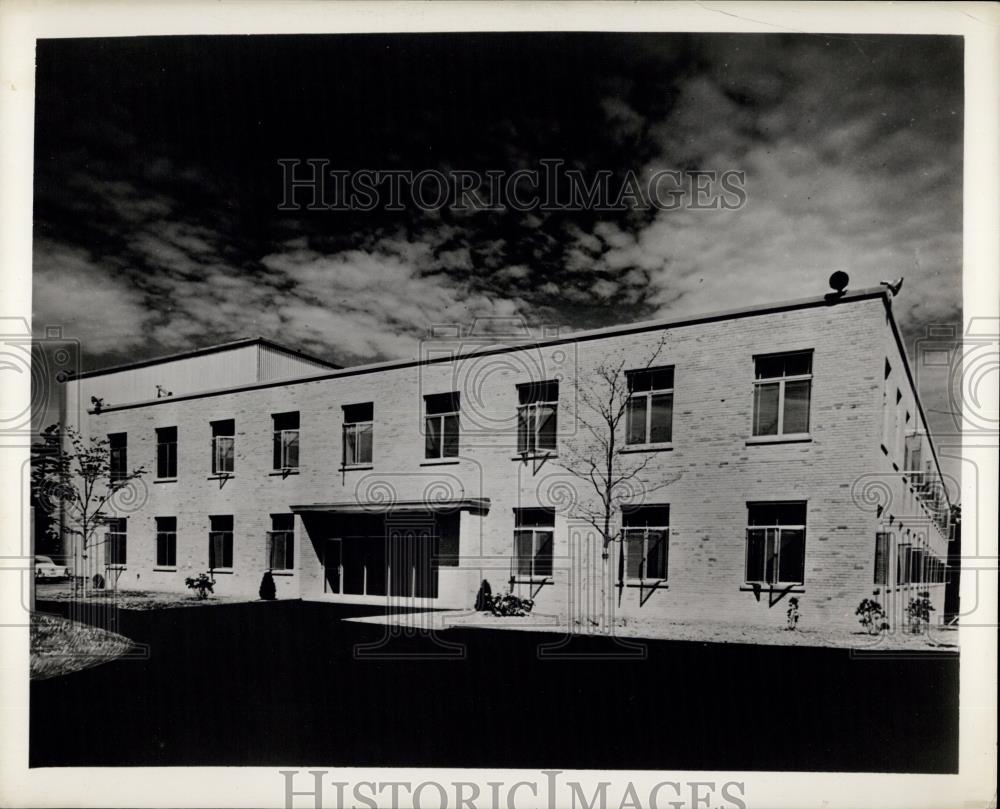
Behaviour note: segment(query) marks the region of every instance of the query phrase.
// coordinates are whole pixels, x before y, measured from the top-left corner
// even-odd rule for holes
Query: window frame
[[[515,508],[512,580],[516,582],[548,582],[554,577],[555,512],[554,509],[540,508]],[[520,537],[524,534],[530,534],[531,538],[530,555],[527,560],[529,572],[522,572],[522,559]],[[539,554],[543,543],[539,542],[540,536],[547,533],[549,539],[547,557]],[[537,516],[542,513],[550,522],[524,521],[529,516]],[[538,572],[538,561],[541,555],[543,570],[547,566],[548,572]]]
[[[230,477],[235,475],[235,419],[222,419],[210,422],[212,433],[212,460],[211,475],[218,477]],[[230,469],[223,469],[220,461],[225,457],[220,451],[224,443],[223,439],[227,439],[230,447],[229,460]],[[231,429],[221,425],[231,425],[232,433],[217,432],[219,429]]]
[[[673,430],[674,398],[676,382],[675,377],[676,370],[674,364],[626,371],[626,382],[628,389],[625,419],[625,446],[630,448],[647,447],[666,447],[673,445]],[[653,396],[666,396],[670,396],[670,421],[667,426],[669,437],[666,441],[652,441],[653,409]],[[644,398],[645,415],[644,440],[633,442],[631,438],[632,432],[631,428],[632,420],[633,402]],[[652,388],[652,374],[670,372],[670,388]],[[645,373],[651,374],[650,390],[632,390],[633,380]]]
[[[271,514],[271,530],[266,532],[266,558],[269,571],[282,574],[287,574],[295,572],[295,522],[293,513]],[[282,552],[283,564],[279,567],[273,564],[275,557],[274,551],[275,547],[274,542],[279,536],[282,541]],[[276,528],[279,518],[285,518],[290,516],[291,528]]]
[[[178,456],[177,452],[179,433],[177,426],[169,426],[154,429],[157,441],[156,462],[156,473],[155,480],[163,481],[176,479],[178,475]],[[163,440],[163,434],[173,430],[173,441]],[[166,464],[162,463],[163,447],[172,447],[172,450],[167,450]],[[165,464],[167,468],[167,474],[161,474],[161,468]]]
[[[106,518],[105,523],[108,529],[105,533],[105,567],[109,569],[123,569],[127,567],[127,518],[121,517]]]
[[[155,561],[154,570],[177,570],[177,518],[173,516],[158,516],[153,518],[156,530],[155,543]],[[165,539],[167,543],[167,561],[161,561],[161,544]],[[162,521],[173,520],[173,526],[172,530],[164,526]],[[172,561],[168,561],[172,550]]]
[[[667,509],[667,521],[665,525],[625,525],[627,511],[622,512],[622,540],[625,544],[625,578],[626,584],[641,585],[666,583],[669,579],[669,550],[670,530],[669,526],[670,516],[669,512],[670,504],[652,504],[632,510],[633,513],[646,509]],[[649,554],[649,534],[654,531],[662,533],[663,555],[663,574],[659,576],[646,576]],[[637,579],[628,575],[629,567],[629,557],[632,546],[628,538],[631,533],[642,533],[642,558],[639,565],[640,575]]]
[[[803,439],[810,438],[812,425],[811,410],[813,399],[813,386],[815,349],[806,349],[759,354],[753,355],[754,369],[751,434],[752,440],[761,442]],[[792,433],[784,431],[784,426],[786,403],[786,386],[788,382],[808,382],[808,402],[805,413],[806,430]],[[757,362],[763,360],[789,357],[801,355],[809,357],[809,372],[802,374],[786,374],[783,368],[781,376],[757,377]],[[776,432],[772,433],[758,432],[758,391],[762,386],[778,385]]]
[[[234,543],[235,529],[235,520],[233,515],[209,515],[209,535],[208,566],[210,574],[219,573],[231,573],[235,568]],[[213,566],[215,545],[215,538],[218,535],[222,537],[222,561],[225,562],[228,550],[229,565]],[[214,521],[228,519],[230,527],[229,529],[215,529]]]
[[[128,476],[128,432],[118,432],[108,434],[109,450],[109,480],[112,485],[125,480]],[[120,445],[116,447],[116,442],[118,438],[122,439]]]
[[[460,451],[461,429],[461,406],[460,391],[424,395],[425,460],[442,460],[459,457]],[[432,413],[428,412],[430,405],[439,401],[444,401],[446,397],[453,397],[452,409]],[[446,453],[449,444],[446,429],[447,419],[454,419],[454,431],[453,452]],[[437,454],[432,454],[431,442],[433,433],[431,426],[431,422],[437,422]]]
[[[300,453],[301,449],[300,434],[300,411],[288,411],[286,412],[272,414],[272,471],[281,472],[299,469],[301,462]],[[294,436],[295,454],[295,464],[289,463],[288,455],[292,442],[286,443],[286,437]],[[284,421],[290,423],[294,421],[295,427],[278,427]]]
[[[745,587],[756,587],[772,589],[789,589],[805,587],[807,533],[808,519],[808,500],[776,500],[774,501],[747,501],[747,524],[745,535],[744,583]],[[801,545],[802,571],[800,580],[786,581],[781,579],[781,552],[782,548],[781,537],[783,531],[801,532]],[[803,510],[803,523],[751,524],[750,510],[754,507],[777,507],[780,506],[800,506]],[[762,559],[764,578],[756,579],[749,576],[750,546],[751,531],[762,531],[764,543]],[[768,562],[768,534],[774,530],[772,546],[774,550],[772,567],[774,574],[773,580],[766,579]]]
[[[558,424],[559,384],[558,380],[543,380],[536,382],[521,383],[516,386],[518,397],[516,428],[517,432],[517,456],[523,458],[557,455],[558,445]],[[541,428],[549,423],[547,418],[544,422],[538,417],[542,408],[551,408],[552,432],[552,447],[540,446],[539,439]],[[522,424],[530,424],[530,429],[522,430]],[[521,398],[530,398],[530,401],[522,402]],[[524,439],[522,448],[522,435]],[[554,398],[551,397],[554,390]],[[522,396],[527,393],[527,397]]]
[[[342,405],[342,468],[346,469],[367,467],[373,465],[374,451],[374,402],[364,402],[351,405]],[[366,461],[358,457],[361,443],[358,439],[364,427],[368,428],[370,439],[368,447],[369,456]],[[371,416],[366,420],[348,420],[348,411],[352,408],[365,407],[371,408]],[[354,435],[354,442],[355,460],[348,461],[348,433]]]

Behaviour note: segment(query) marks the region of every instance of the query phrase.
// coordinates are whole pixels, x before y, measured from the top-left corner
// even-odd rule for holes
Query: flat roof
[[[174,361],[182,360],[245,347],[253,345],[260,345],[333,369],[339,369],[344,367],[296,349],[285,346],[263,337],[245,338],[205,347],[149,359],[91,370],[68,376],[67,379],[84,379],[136,369]]]

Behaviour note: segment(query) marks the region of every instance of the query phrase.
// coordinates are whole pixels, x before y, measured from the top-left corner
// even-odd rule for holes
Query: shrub
[[[791,597],[786,612],[786,629],[790,631],[794,631],[800,618],[799,603],[799,599],[796,597]]]
[[[196,592],[199,599],[206,599],[209,592],[214,592],[214,583],[207,573],[201,573],[194,577],[189,577],[185,579],[186,586]]]
[[[259,597],[263,600],[276,600],[276,586],[271,571],[266,571],[263,576],[259,589]]]
[[[511,593],[499,593],[487,597],[490,611],[497,616],[524,616],[531,612],[534,604],[533,600],[529,598],[522,598]]]
[[[877,600],[865,598],[860,603],[855,613],[863,627],[868,634],[875,635],[888,628],[888,624],[885,619],[886,614],[881,604]]]
[[[492,600],[492,590],[488,580],[483,579],[476,596],[475,605],[475,610],[479,612],[491,610]]]
[[[910,631],[915,634],[920,634],[930,622],[930,612],[935,610],[930,601],[928,592],[924,591],[918,593],[918,597],[910,600],[907,606],[906,611],[909,621]]]

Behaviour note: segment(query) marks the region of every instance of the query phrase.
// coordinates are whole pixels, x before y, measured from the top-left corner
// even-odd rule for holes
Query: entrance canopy
[[[350,501],[293,505],[289,507],[292,512],[303,514],[386,514],[394,512],[454,512],[464,510],[480,513],[488,513],[490,506],[490,498],[467,498],[412,500],[396,500],[388,498],[383,501]]]

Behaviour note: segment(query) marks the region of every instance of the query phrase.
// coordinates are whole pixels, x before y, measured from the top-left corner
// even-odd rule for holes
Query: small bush
[[[799,603],[799,599],[796,597],[791,597],[786,612],[786,629],[790,631],[794,631],[800,618]]]
[[[487,579],[483,579],[476,596],[475,605],[475,610],[479,612],[488,611],[491,609],[492,599],[492,589]]]
[[[189,577],[185,579],[186,586],[195,591],[199,599],[206,599],[210,591],[214,594],[214,583],[207,573],[201,573],[194,577]]]
[[[490,611],[495,615],[503,617],[510,616],[524,616],[531,612],[534,604],[533,600],[529,598],[522,598],[511,593],[497,593],[499,594],[487,596]]]
[[[263,600],[276,600],[276,586],[271,571],[266,571],[263,576],[259,589],[259,597]]]
[[[910,600],[907,606],[906,611],[909,621],[910,631],[914,634],[921,634],[930,621],[930,613],[935,610],[930,601],[929,596],[929,592],[924,591],[918,593],[918,597]]]
[[[865,598],[860,603],[855,613],[863,627],[868,634],[875,635],[889,627],[886,621],[886,614],[881,604],[877,600]]]

